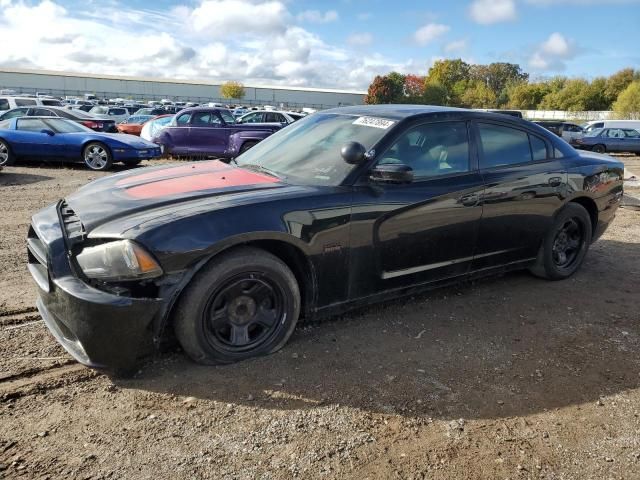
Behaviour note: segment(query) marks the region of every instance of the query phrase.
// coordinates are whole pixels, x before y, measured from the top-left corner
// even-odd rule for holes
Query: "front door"
[[[351,272],[355,275],[351,285],[350,298],[357,298],[381,291],[437,281],[463,275],[468,271],[471,264],[482,211],[480,202],[483,192],[482,178],[476,169],[476,156],[469,140],[468,123],[463,121],[418,124],[405,130],[388,150],[381,153],[377,164],[403,163],[413,168],[414,180],[407,184],[364,183],[356,188],[354,194],[351,239]]]
[[[224,127],[223,123],[221,119],[214,110],[208,110],[204,111],[197,111],[192,115],[190,127],[189,138],[191,149],[191,153],[208,156],[223,154],[226,147]]]
[[[547,141],[533,133],[510,125],[484,121],[477,124],[477,134],[480,157],[480,169],[485,185],[485,191],[482,198],[483,212],[473,266],[473,271],[535,258],[544,235],[550,227],[555,213],[562,205],[562,199],[567,186],[567,173],[563,160],[554,158],[553,150]]]

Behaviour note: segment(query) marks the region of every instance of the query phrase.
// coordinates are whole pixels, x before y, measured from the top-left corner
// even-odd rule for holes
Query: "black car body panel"
[[[571,200],[586,206],[595,222],[594,238],[601,234],[612,219],[622,196],[623,165],[610,157],[576,151],[540,126],[506,116],[461,110],[404,106],[338,108],[351,115],[379,116],[396,122],[375,148],[380,156],[404,130],[419,124],[453,120],[467,122],[470,148],[470,171],[402,184],[371,183],[367,178],[375,157],[356,167],[339,186],[294,185],[268,175],[215,161],[151,168],[106,177],[87,185],[58,205],[49,207],[34,216],[29,238],[41,243],[44,254],[29,254],[31,268],[40,288],[39,308],[54,334],[77,359],[89,365],[118,368],[149,352],[163,337],[175,301],[196,272],[214,256],[235,246],[251,244],[275,254],[289,265],[301,285],[304,318],[312,318],[339,312],[355,306],[499,270],[527,267],[535,257],[542,239],[557,212]],[[160,263],[164,276],[136,284],[106,284],[85,279],[73,259],[82,246],[127,238],[145,247]],[[512,127],[544,140],[548,158],[538,162],[483,169],[483,152],[478,141],[477,121]],[[72,220],[64,221],[64,212],[71,212]],[[84,353],[78,354],[78,341]]]

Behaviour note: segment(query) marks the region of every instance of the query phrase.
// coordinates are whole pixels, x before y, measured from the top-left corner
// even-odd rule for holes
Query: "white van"
[[[584,125],[584,133],[587,134],[595,130],[605,128],[629,128],[639,130],[640,128],[640,120],[600,120],[598,121],[591,121]]]
[[[0,96],[0,112],[4,112],[4,111],[19,107],[40,106],[57,106],[61,108],[62,104],[58,99],[53,99],[29,97],[7,96]]]

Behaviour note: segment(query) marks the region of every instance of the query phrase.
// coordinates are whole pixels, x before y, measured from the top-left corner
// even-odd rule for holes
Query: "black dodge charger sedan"
[[[38,308],[54,336],[80,363],[114,371],[130,368],[138,358],[153,351],[171,330],[192,360],[208,364],[232,362],[276,351],[286,343],[300,318],[311,319],[463,279],[514,269],[529,269],[534,275],[551,280],[569,278],[581,265],[590,245],[610,223],[622,198],[623,164],[609,157],[575,150],[549,131],[524,120],[490,113],[436,107],[387,105],[339,108],[311,115],[278,132],[228,164],[212,161],[134,170],[99,179],[34,215],[28,237],[28,266],[39,288]]]

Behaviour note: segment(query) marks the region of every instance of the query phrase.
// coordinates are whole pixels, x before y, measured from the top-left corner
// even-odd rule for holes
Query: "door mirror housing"
[[[413,170],[410,166],[399,163],[397,164],[381,164],[376,166],[370,173],[370,181],[377,183],[406,184],[412,182],[414,177]]]
[[[342,157],[345,162],[351,165],[357,165],[361,163],[365,158],[366,150],[362,144],[358,142],[348,142],[342,147],[340,152]]]
[[[40,132],[43,133],[49,136],[54,136],[55,134],[56,133],[52,130],[48,129],[44,129]]]

